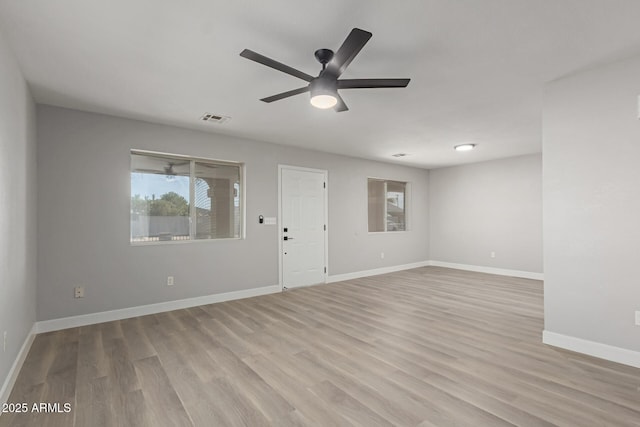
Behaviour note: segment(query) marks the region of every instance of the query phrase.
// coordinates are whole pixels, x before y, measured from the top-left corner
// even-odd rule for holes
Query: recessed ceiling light
[[[476,146],[476,144],[472,144],[468,143],[470,144],[462,144],[454,146],[454,149],[457,151],[469,151],[475,148]]]
[[[398,153],[391,155],[394,157],[404,157],[409,155],[406,153]]]

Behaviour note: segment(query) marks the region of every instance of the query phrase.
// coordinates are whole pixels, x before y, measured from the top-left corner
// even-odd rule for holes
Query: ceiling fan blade
[[[259,63],[266,66],[288,74],[306,81],[310,82],[314,77],[291,67],[269,58],[265,56],[252,51],[248,49],[244,49],[239,55],[243,57]]]
[[[322,75],[329,74],[337,78],[341,75],[356,56],[372,36],[372,33],[356,28],[354,28],[343,43],[321,74]]]
[[[409,83],[411,79],[399,79],[401,78],[393,79],[386,79],[348,79],[338,80],[338,88],[341,89],[372,88],[399,88],[406,87]]]
[[[337,102],[336,106],[334,108],[335,111],[338,112],[348,111],[349,109],[346,105],[344,101],[340,95],[336,92]]]
[[[309,86],[305,86],[305,87],[297,89],[292,90],[261,99],[261,101],[268,103],[269,103],[289,97],[299,94],[304,93],[310,91]]]

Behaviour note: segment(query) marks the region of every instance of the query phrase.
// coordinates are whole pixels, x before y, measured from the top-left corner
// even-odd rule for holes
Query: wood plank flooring
[[[3,414],[0,418],[0,426],[364,426],[640,426],[640,370],[543,345],[543,291],[541,282],[433,267],[424,268],[290,291],[284,293],[210,305],[37,335],[10,397],[10,402],[48,402],[71,403],[71,413]]]

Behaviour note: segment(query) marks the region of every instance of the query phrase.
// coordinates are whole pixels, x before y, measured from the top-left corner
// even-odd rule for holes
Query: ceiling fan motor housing
[[[309,87],[310,87],[311,97],[319,95],[335,95],[337,92],[337,78],[330,76],[320,76],[311,80]]]

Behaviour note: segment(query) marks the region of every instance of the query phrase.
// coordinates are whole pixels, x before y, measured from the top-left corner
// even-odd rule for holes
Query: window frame
[[[133,173],[132,164],[132,155],[139,155],[164,158],[175,160],[189,161],[189,199],[190,206],[189,217],[189,239],[183,240],[150,241],[142,242],[135,242],[131,240],[132,231],[131,222],[131,199],[133,196],[131,193],[131,179],[129,176],[129,242],[130,246],[145,246],[200,243],[208,243],[224,241],[242,240],[246,239],[246,170],[245,163],[241,162],[178,154],[140,149],[130,149],[129,154],[129,174]],[[195,228],[197,209],[192,209],[192,206],[195,202],[195,162],[237,167],[239,168],[240,192],[239,202],[240,204],[240,224],[239,237],[230,237],[199,239],[195,238]]]
[[[366,215],[367,234],[403,233],[411,231],[410,224],[411,215],[410,214],[412,194],[411,193],[411,182],[400,179],[383,178],[371,176],[367,176],[365,184],[367,204]],[[385,200],[388,192],[387,188],[388,182],[405,183],[404,213],[405,219],[405,226],[404,230],[387,230],[388,225],[386,220],[387,212],[387,207],[385,202],[384,205],[384,211],[383,215],[384,221],[384,226],[385,230],[381,231],[369,231],[369,180],[381,181],[384,182]]]

